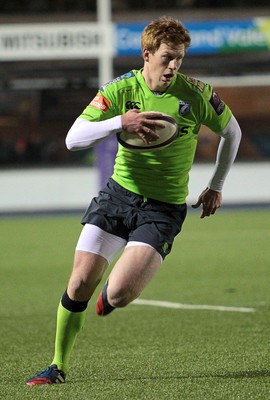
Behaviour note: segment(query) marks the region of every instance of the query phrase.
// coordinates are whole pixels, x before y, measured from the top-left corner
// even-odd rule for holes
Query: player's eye
[[[166,55],[162,57],[163,60],[167,62],[170,62],[173,58],[167,55]]]

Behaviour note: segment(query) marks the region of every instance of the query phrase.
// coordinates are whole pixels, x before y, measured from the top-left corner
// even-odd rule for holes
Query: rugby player
[[[117,308],[124,307],[137,298],[157,273],[165,257],[170,253],[175,236],[180,232],[187,213],[186,198],[188,194],[189,172],[193,163],[199,130],[202,124],[208,127],[220,138],[216,162],[211,179],[205,185],[205,189],[199,196],[194,208],[201,208],[201,219],[213,215],[222,203],[222,190],[225,179],[236,157],[241,137],[241,130],[232,112],[209,84],[182,74],[179,70],[190,45],[191,39],[188,31],[181,22],[169,17],[162,17],[146,26],[142,34],[142,47],[143,67],[139,70],[133,70],[109,82],[99,89],[95,97],[73,124],[66,137],[67,148],[72,151],[89,148],[122,130],[136,134],[146,143],[156,138],[155,126],[160,125],[151,111],[167,113],[175,119],[179,127],[179,137],[167,147],[155,152],[132,152],[119,144],[114,167],[114,171],[107,184],[91,202],[82,219],[83,228],[75,250],[74,265],[69,281],[58,308],[54,355],[50,365],[27,381],[27,385],[64,383],[69,368],[70,358],[76,338],[84,325],[88,303],[108,266],[118,254],[122,252],[97,300],[96,313],[104,317]]]

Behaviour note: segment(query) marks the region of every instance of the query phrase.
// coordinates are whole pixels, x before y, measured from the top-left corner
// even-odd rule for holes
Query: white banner
[[[4,24],[0,26],[0,61],[33,60],[66,59],[77,59],[96,58],[100,57],[102,53],[113,54],[113,25],[109,24],[105,26],[97,23],[79,22],[74,23],[63,23],[19,24]],[[105,33],[110,37],[112,43],[106,44],[107,40],[104,41]],[[103,32],[105,28],[108,32]]]
[[[1,189],[0,204],[0,213],[23,211],[60,210],[83,210],[87,207],[89,200],[94,196],[96,196],[100,186],[99,177],[99,171],[95,168],[82,167],[78,168],[70,168],[12,169],[8,169],[0,170],[0,185]],[[240,163],[236,162],[233,166],[226,181],[223,192],[223,205],[266,205],[270,206],[270,186],[264,183],[269,182],[270,174],[270,162],[254,163]],[[204,188],[212,174],[213,168],[213,164],[197,164],[195,163],[191,171],[189,188],[190,194],[187,200],[189,206],[195,203],[199,194]]]

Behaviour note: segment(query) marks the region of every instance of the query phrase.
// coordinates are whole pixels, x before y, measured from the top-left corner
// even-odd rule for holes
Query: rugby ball
[[[124,131],[118,132],[117,135],[118,142],[124,147],[132,151],[143,152],[160,150],[172,143],[178,136],[179,133],[178,126],[174,118],[166,114],[162,113],[161,117],[159,112],[158,115],[157,117],[151,117],[151,119],[156,120],[160,122],[164,125],[164,128],[158,127],[157,126],[154,128],[155,132],[159,135],[159,138],[154,140],[150,143],[146,143],[135,133],[131,133]]]

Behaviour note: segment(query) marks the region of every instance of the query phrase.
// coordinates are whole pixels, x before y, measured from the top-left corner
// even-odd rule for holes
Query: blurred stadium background
[[[183,21],[192,33],[193,44],[182,66],[182,73],[210,82],[232,109],[242,127],[243,137],[236,164],[228,181],[227,203],[270,205],[270,39],[270,8],[267,1],[235,0],[226,1],[170,0],[162,1],[94,0],[30,0],[26,3],[16,0],[0,3],[0,182],[1,186],[0,213],[43,210],[82,210],[110,172],[112,156],[115,150],[115,141],[108,141],[97,151],[91,150],[73,153],[66,150],[64,143],[65,136],[73,122],[93,97],[101,83],[106,83],[101,79],[116,77],[142,65],[138,37],[143,26],[160,15],[171,15]],[[207,182],[208,166],[213,164],[218,140],[203,127],[201,131],[194,169],[191,181],[191,195],[197,195]],[[109,6],[109,13],[105,18],[111,17],[111,23],[98,22],[98,16],[103,18],[101,6]],[[106,47],[106,40],[112,40],[110,48]]]

